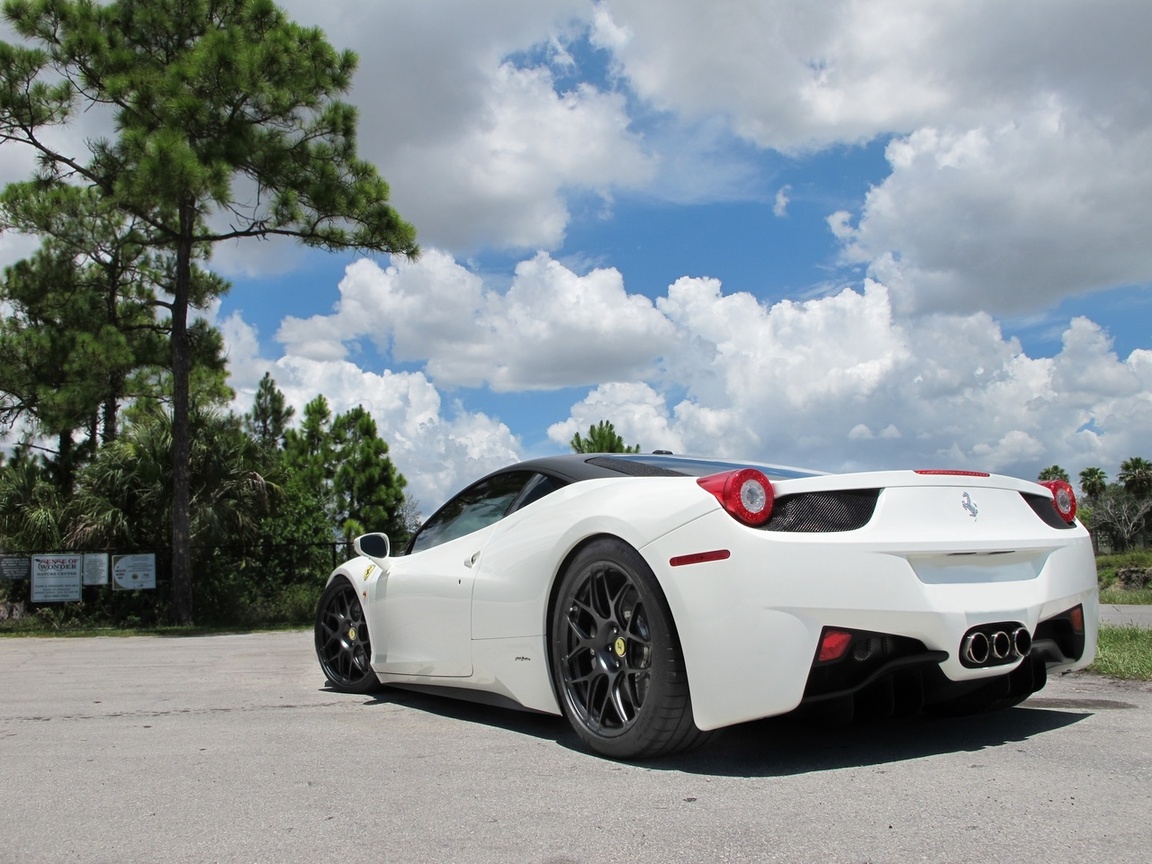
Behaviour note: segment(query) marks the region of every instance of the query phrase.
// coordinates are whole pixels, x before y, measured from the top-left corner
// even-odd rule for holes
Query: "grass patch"
[[[1135,627],[1120,627],[1101,625],[1099,632],[1096,658],[1089,670],[1114,678],[1136,680],[1152,680],[1152,630]]]
[[[1152,588],[1137,590],[1129,590],[1113,588],[1101,588],[1099,596],[1101,604],[1132,605],[1152,605]]]

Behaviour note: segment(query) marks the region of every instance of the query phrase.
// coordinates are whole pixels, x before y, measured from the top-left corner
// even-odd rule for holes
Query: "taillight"
[[[751,526],[763,525],[770,518],[774,500],[774,490],[768,478],[758,470],[749,468],[703,477],[698,480],[699,485],[714,495],[726,511],[741,522]]]
[[[1048,480],[1040,483],[1051,491],[1055,508],[1059,514],[1066,522],[1071,523],[1075,520],[1077,509],[1077,504],[1074,492],[1070,484],[1063,480]]]

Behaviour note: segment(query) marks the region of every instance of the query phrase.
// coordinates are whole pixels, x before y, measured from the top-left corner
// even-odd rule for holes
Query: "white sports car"
[[[913,712],[970,713],[1018,704],[1045,684],[1047,674],[1085,667],[1094,659],[1098,617],[1097,576],[1089,535],[1075,519],[1075,498],[1067,482],[1039,483],[969,471],[923,470],[830,475],[773,466],[659,454],[560,455],[516,464],[488,475],[456,495],[425,522],[401,555],[392,555],[384,534],[367,534],[354,541],[359,556],[335,569],[319,602],[314,638],[321,667],[332,688],[364,693],[384,683],[565,716],[590,749],[613,758],[641,758],[671,753],[697,745],[712,729],[802,709],[874,717]]]

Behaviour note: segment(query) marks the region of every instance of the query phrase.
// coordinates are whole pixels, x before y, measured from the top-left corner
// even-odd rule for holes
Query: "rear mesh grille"
[[[808,533],[824,533],[856,530],[866,525],[872,517],[881,489],[862,489],[825,492],[813,492],[782,496],[775,500],[771,517],[761,528],[771,531]]]

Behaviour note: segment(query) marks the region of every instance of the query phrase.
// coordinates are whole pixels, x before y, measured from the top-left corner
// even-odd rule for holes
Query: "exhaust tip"
[[[1016,654],[1021,657],[1025,657],[1029,654],[1032,643],[1032,638],[1028,630],[1024,627],[1020,627],[1013,632],[1012,637],[1013,648]]]
[[[988,638],[983,632],[975,631],[965,637],[962,647],[962,653],[965,660],[976,665],[982,665],[986,663],[989,657],[990,649],[990,643]]]
[[[997,631],[991,635],[990,643],[992,656],[997,660],[1002,660],[1007,659],[1012,650],[1012,640],[1008,633],[1004,631]]]

